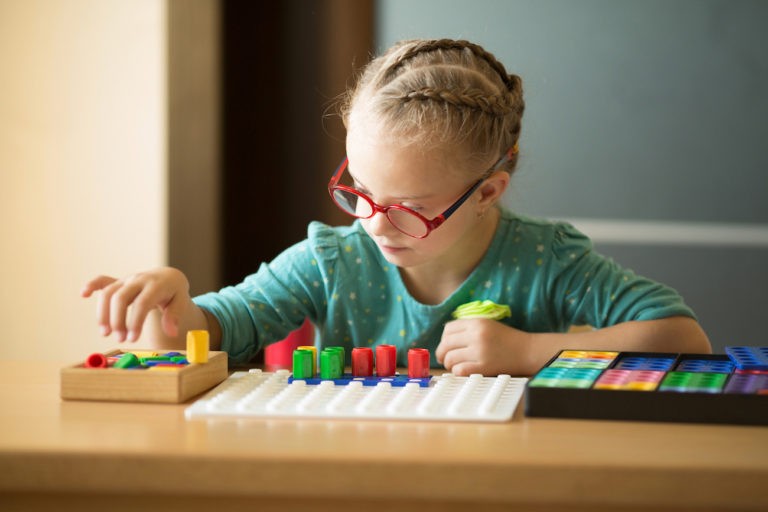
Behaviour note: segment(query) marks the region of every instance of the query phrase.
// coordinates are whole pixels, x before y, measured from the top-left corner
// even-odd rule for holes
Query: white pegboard
[[[527,379],[507,376],[489,377],[478,375],[463,377],[446,374],[433,378],[426,388],[413,383],[398,388],[384,381],[374,386],[364,386],[360,381],[338,386],[333,381],[325,381],[317,385],[309,385],[302,381],[288,382],[290,372],[283,370],[274,373],[252,370],[248,372],[235,372],[225,381],[185,410],[186,419],[217,417],[272,417],[452,421],[504,422],[511,419],[522,397]]]

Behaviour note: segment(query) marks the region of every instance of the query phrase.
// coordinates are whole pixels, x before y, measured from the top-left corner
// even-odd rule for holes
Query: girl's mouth
[[[406,250],[406,248],[402,247],[393,246],[380,243],[379,242],[379,246],[382,251],[383,252],[387,254],[396,254]]]

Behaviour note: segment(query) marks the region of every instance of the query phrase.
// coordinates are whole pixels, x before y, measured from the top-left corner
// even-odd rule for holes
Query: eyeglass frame
[[[333,174],[328,184],[328,191],[334,203],[345,213],[355,218],[364,219],[370,219],[377,213],[383,213],[390,224],[403,234],[418,239],[424,239],[447,220],[479,187],[490,175],[510,160],[516,152],[516,145],[511,148],[479,179],[471,185],[469,189],[450,206],[439,215],[430,220],[410,208],[397,204],[382,206],[376,203],[366,194],[350,186],[339,184],[342,175],[348,166],[348,156],[344,158]],[[413,235],[402,230],[391,220],[388,214],[388,210],[398,210],[413,215],[423,222],[426,228],[426,233],[421,236]],[[356,215],[343,208],[336,199],[334,194],[334,190],[341,190],[355,195],[365,200],[370,204],[372,211],[370,215],[365,217]]]

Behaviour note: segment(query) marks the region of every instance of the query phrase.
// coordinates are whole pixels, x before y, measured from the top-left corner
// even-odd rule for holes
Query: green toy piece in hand
[[[510,306],[497,304],[489,300],[478,300],[461,305],[455,309],[451,316],[458,319],[477,318],[486,318],[495,320],[499,320],[511,316]]]

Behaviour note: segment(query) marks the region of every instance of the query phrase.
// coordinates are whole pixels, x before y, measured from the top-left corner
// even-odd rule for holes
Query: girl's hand
[[[530,334],[508,326],[498,321],[482,318],[456,320],[446,323],[441,340],[436,350],[436,360],[455,375],[467,375],[479,373],[488,376],[503,374],[526,374],[529,370]]]
[[[192,303],[189,293],[189,283],[184,273],[172,268],[161,268],[135,274],[122,279],[105,276],[99,276],[87,283],[81,293],[83,297],[89,297],[96,291],[100,291],[97,306],[97,316],[102,335],[107,336],[114,332],[121,342],[127,340],[134,341],[138,339],[147,316],[151,310],[157,308],[162,312],[161,323],[163,332],[169,337],[176,338],[179,334],[179,323],[185,312]]]

